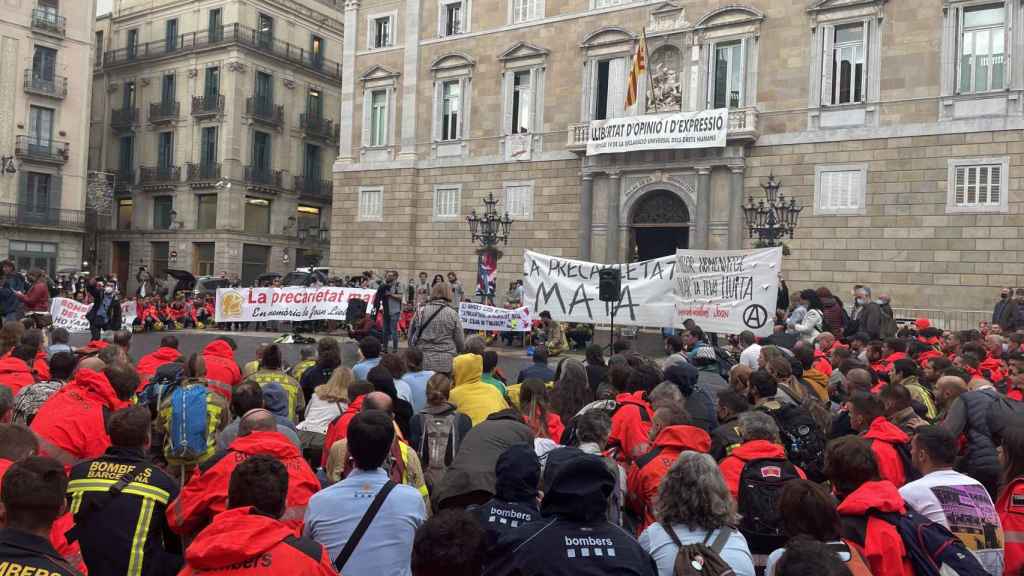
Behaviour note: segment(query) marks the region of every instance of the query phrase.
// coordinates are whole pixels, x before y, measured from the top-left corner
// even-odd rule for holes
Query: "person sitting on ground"
[[[665,380],[675,385],[685,400],[685,408],[690,415],[694,425],[710,432],[716,428],[718,424],[714,398],[705,386],[699,383],[699,372],[697,368],[687,362],[680,362],[668,367],[664,372]]]
[[[805,539],[796,539],[780,558],[776,565],[774,572],[775,576],[805,576],[811,574],[818,576],[855,576],[848,564],[827,545],[817,541]],[[865,569],[864,574],[871,574]]]
[[[551,411],[550,400],[548,390],[544,383],[536,379],[528,379],[521,386],[519,397],[519,409],[535,436],[535,446],[539,455],[543,459],[544,454],[557,446],[564,431],[564,427],[561,420],[557,414]]]
[[[408,348],[402,352],[408,370],[403,379],[409,384],[411,392],[411,398],[410,402],[416,412],[422,411],[426,406],[427,402],[426,395],[426,391],[427,383],[435,373],[432,371],[423,369],[423,353],[419,349],[413,348]]]
[[[895,360],[889,374],[889,381],[893,384],[902,384],[910,393],[913,399],[924,407],[925,411],[922,417],[933,422],[937,416],[937,409],[931,392],[920,383],[918,377],[919,372],[917,364],[912,360],[906,358]]]
[[[396,352],[394,353],[386,353],[381,357],[380,366],[384,367],[392,376],[398,397],[412,405],[412,394],[410,384],[403,379],[407,371],[407,367],[403,356]]]
[[[373,385],[366,381],[357,380],[350,384],[347,392],[348,404],[340,416],[332,421],[329,425],[324,439],[323,450],[320,466],[326,468],[331,446],[336,442],[347,437],[347,429],[353,417],[361,411],[366,395],[374,391]]]
[[[912,396],[910,390],[901,384],[890,383],[883,387],[879,394],[885,410],[885,415],[889,421],[909,436],[913,435],[916,429],[928,425],[927,421],[921,418],[914,409]]]
[[[51,361],[53,356],[61,352],[74,354],[74,349],[69,345],[70,339],[70,335],[67,329],[59,327],[51,329],[50,336],[50,345],[47,349],[47,356]]]
[[[213,572],[230,576],[239,575],[266,576],[284,574],[299,576],[329,576],[337,574],[331,557],[323,547],[308,538],[296,538],[294,526],[281,520],[290,512],[287,495],[290,487],[289,473],[284,464],[271,455],[256,454],[246,459],[231,471],[227,489],[227,510],[214,517],[212,523],[200,532],[187,548],[185,559],[187,564],[180,574],[189,576]]]
[[[502,396],[507,394],[506,384],[495,374],[498,367],[499,359],[498,353],[493,350],[485,350],[482,356],[483,360],[483,374],[481,378],[483,382],[495,387]]]
[[[184,378],[175,390],[163,395],[157,410],[155,429],[164,439],[163,446],[163,455],[170,466],[184,468],[180,477],[183,481],[194,467],[212,457],[217,449],[216,439],[218,434],[225,429],[230,421],[229,406],[223,395],[216,392],[224,384],[206,379],[206,367],[203,354],[193,353],[184,366]],[[205,431],[206,447],[201,455],[190,454],[190,449],[184,454],[178,452],[182,446],[181,441],[189,439],[186,419],[193,415],[181,412],[188,409],[187,400],[184,399],[188,389],[196,386],[206,388],[205,409],[206,424]],[[174,438],[174,432],[180,427],[181,438]],[[178,389],[183,393],[176,396]]]
[[[259,369],[245,378],[244,382],[255,382],[262,387],[272,383],[279,385],[287,394],[287,418],[295,423],[301,420],[301,415],[305,414],[306,399],[300,388],[299,383],[285,372],[281,349],[277,344],[271,344],[264,349]]]
[[[357,380],[366,380],[369,370],[379,365],[381,361],[381,344],[380,340],[372,336],[367,336],[359,340],[359,349],[362,359],[352,367],[354,375]]]
[[[503,534],[517,530],[527,523],[540,518],[538,503],[539,487],[541,475],[541,464],[532,446],[526,443],[509,447],[498,459],[495,469],[496,482],[494,498],[478,506],[472,506],[468,509],[475,517],[480,526],[486,530],[489,544],[494,545]]]
[[[255,352],[255,356],[253,360],[245,364],[242,371],[243,379],[257,372],[261,367],[263,355],[270,343],[266,342],[259,343]]]
[[[226,400],[231,401],[230,390],[241,383],[242,375],[234,356],[234,352],[237,347],[233,339],[227,336],[221,336],[205,346],[202,352],[206,367],[206,377],[210,380],[219,382],[227,386],[228,395],[224,396]],[[217,388],[218,393],[223,393],[221,388]]]
[[[491,414],[507,409],[508,405],[503,395],[491,385],[482,382],[481,378],[483,371],[483,360],[481,356],[474,354],[464,354],[455,357],[452,362],[454,371],[454,385],[450,394],[449,400],[460,412],[470,417],[474,425],[481,423]]]
[[[326,488],[312,497],[305,512],[304,533],[326,547],[343,574],[385,574],[398,576],[411,574],[410,561],[415,531],[426,519],[427,511],[420,493],[411,486],[393,483],[383,465],[391,452],[395,437],[394,424],[388,413],[378,410],[366,410],[355,416],[349,426],[348,437],[351,441],[351,455],[355,468],[344,480]],[[356,527],[375,499],[383,497],[383,502],[358,540],[353,538]],[[341,557],[344,548],[349,557]]]
[[[851,397],[849,403],[852,426],[869,441],[878,464],[878,468],[882,478],[889,481],[898,488],[905,484],[911,471],[906,469],[899,452],[909,447],[910,437],[885,418],[885,406],[879,398],[863,392],[856,392]]]
[[[780,443],[778,425],[770,415],[759,411],[742,412],[738,417],[738,427],[742,443],[731,451],[730,455],[723,459],[719,465],[723,479],[733,498],[739,503],[740,481],[744,468],[748,463],[761,460],[786,461],[787,459],[784,447]],[[807,477],[800,468],[794,466],[796,472],[802,479]]]
[[[455,406],[448,401],[451,389],[451,380],[443,374],[434,374],[427,383],[426,397],[428,405],[410,420],[409,445],[417,451],[424,474],[428,489],[433,491],[454,459],[460,448],[462,441],[472,428],[472,420],[466,415],[458,412]],[[433,453],[441,454],[442,448],[444,457],[442,462],[432,462],[431,457]],[[446,446],[441,447],[439,442]]]
[[[315,388],[327,382],[335,369],[342,364],[340,347],[337,340],[328,336],[319,339],[317,343],[317,361],[315,365],[307,369],[299,380],[305,399],[308,403]]]
[[[294,365],[290,371],[290,374],[297,382],[301,382],[303,376],[306,370],[315,366],[317,362],[316,351],[312,348],[304,345],[300,350],[300,360]]]
[[[243,416],[253,410],[266,408],[266,390],[275,387],[280,388],[273,384],[264,389],[254,382],[240,384],[234,391],[230,405],[230,413],[234,417],[217,435],[217,451],[225,451],[239,435],[240,422]],[[286,417],[274,415],[277,422],[277,431],[283,435],[297,447],[301,447],[301,442],[294,424]]]
[[[733,390],[728,390],[718,394],[717,411],[717,416],[719,424],[711,433],[712,443],[710,453],[717,461],[721,461],[734,449],[742,443],[739,430],[738,416],[750,410],[750,405],[745,397]]]
[[[530,378],[536,378],[546,383],[554,380],[554,371],[548,365],[549,352],[544,345],[536,345],[532,358],[532,365],[522,369],[518,375],[516,383],[521,383]]]
[[[166,335],[161,339],[159,348],[155,351],[140,358],[136,366],[141,380],[147,383],[153,376],[159,367],[167,363],[184,362],[183,357],[178,348],[179,344],[177,336],[172,335]]]
[[[447,510],[431,517],[417,529],[413,546],[411,564],[412,576],[479,576],[482,572],[486,557],[487,545],[485,532],[468,512],[456,510]]]
[[[314,467],[318,465],[322,456],[321,452],[330,423],[339,418],[345,409],[348,401],[347,393],[354,380],[351,370],[346,367],[337,367],[327,383],[316,388],[307,405],[303,420],[296,426],[302,441],[304,454]]]
[[[0,385],[9,389],[12,395],[17,395],[20,390],[36,382],[36,377],[33,368],[34,361],[39,348],[25,343],[23,338],[21,343],[16,346],[9,355],[0,358]]]
[[[30,426],[41,406],[67,384],[71,379],[77,367],[77,358],[73,353],[61,352],[54,355],[50,360],[50,379],[32,384],[21,389],[14,399],[12,422]]]
[[[611,419],[607,410],[599,409],[591,409],[581,412],[576,419],[576,435],[579,449],[585,453],[601,457],[609,469],[617,479],[616,485],[609,498],[607,520],[615,525],[623,525],[623,510],[625,505],[627,490],[627,470],[612,457],[606,454],[605,448],[611,429]]]

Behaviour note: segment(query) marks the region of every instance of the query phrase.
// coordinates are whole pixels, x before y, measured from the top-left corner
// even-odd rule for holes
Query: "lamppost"
[[[306,227],[298,229],[297,233],[300,245],[315,244],[319,241],[320,245],[329,241],[329,228]],[[315,267],[319,266],[322,256],[322,252],[318,249],[307,250],[303,248],[307,264],[311,267]]]
[[[496,248],[498,243],[507,244],[510,234],[510,228],[514,221],[509,216],[507,212],[500,216],[496,208],[498,202],[490,192],[484,200],[485,208],[482,215],[478,215],[477,211],[473,209],[467,219],[471,234],[471,242],[479,242],[481,247],[477,250],[478,258],[477,281],[476,295],[481,296],[481,303],[493,303],[496,284],[497,262],[503,254]]]
[[[788,198],[780,191],[781,183],[771,174],[767,183],[761,185],[765,192],[765,198],[758,200],[756,204],[752,196],[748,198],[747,203],[743,207],[745,225],[751,239],[756,239],[755,246],[760,247],[770,247],[777,246],[784,236],[793,237],[802,207],[797,205],[795,198]]]

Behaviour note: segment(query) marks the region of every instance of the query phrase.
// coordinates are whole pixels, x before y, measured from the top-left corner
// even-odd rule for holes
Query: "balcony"
[[[758,125],[759,110],[755,107],[747,107],[729,110],[727,141],[732,144],[746,144],[755,142],[759,136]],[[571,151],[585,153],[590,133],[590,123],[577,123],[568,125],[567,143],[566,148]]]
[[[309,178],[301,176],[296,176],[294,180],[294,185],[295,189],[300,195],[314,198],[325,201],[330,201],[333,196],[333,181],[317,178]]]
[[[123,108],[112,110],[111,117],[111,128],[116,131],[132,130],[138,122],[138,108]]]
[[[301,113],[299,122],[300,127],[306,137],[322,141],[326,143],[332,143],[337,141],[338,128],[332,120],[325,119],[321,114]]]
[[[136,174],[134,170],[114,170],[115,175],[114,188],[116,193],[127,193],[130,189],[130,187],[135,185],[136,181]]]
[[[284,109],[283,105],[275,105],[270,99],[251,97],[246,99],[246,113],[256,121],[276,127],[280,127],[283,123]]]
[[[284,171],[252,166],[246,166],[244,170],[244,180],[248,188],[255,190],[273,193],[277,193],[284,190]]]
[[[199,118],[219,115],[224,112],[225,100],[223,95],[211,95],[207,96],[192,97],[191,112],[192,116]]]
[[[16,137],[15,156],[25,161],[61,165],[65,164],[69,157],[69,143],[36,136],[20,135]]]
[[[191,187],[195,189],[200,188],[213,188],[221,179],[221,164],[217,163],[189,163],[186,165],[187,171],[186,177]]]
[[[299,66],[309,71],[335,81],[341,81],[341,67],[339,63],[324,59],[321,54],[312,52],[306,47],[298,46],[275,39],[271,36],[254,29],[237,24],[229,24],[221,27],[178,35],[176,42],[170,43],[163,39],[105,52],[103,56],[103,65],[108,67],[130,65],[147,62],[172,54],[193,53],[207,48],[225,45],[236,45],[276,59],[285,64]]]
[[[31,69],[26,69],[24,76],[24,88],[25,92],[63,100],[67,96],[68,90],[68,85],[67,78],[61,76],[53,75],[47,78],[37,74]]]
[[[176,166],[158,166],[154,167],[140,167],[140,183],[145,187],[169,187],[173,188],[180,180],[180,167]]]
[[[180,108],[179,102],[175,101],[163,101],[156,103],[151,103],[149,109],[149,122],[153,124],[172,122],[178,119]]]
[[[42,228],[85,230],[86,216],[84,211],[35,206],[25,203],[0,203],[0,225],[25,227],[30,228]]]
[[[57,14],[53,11],[37,8],[32,10],[31,23],[31,28],[36,31],[62,38],[66,36],[66,18]]]

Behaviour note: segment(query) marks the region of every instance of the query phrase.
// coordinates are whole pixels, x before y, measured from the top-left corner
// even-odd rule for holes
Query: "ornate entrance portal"
[[[630,220],[630,261],[642,261],[674,254],[676,249],[689,247],[690,219],[689,211],[683,200],[673,192],[664,189],[650,191],[638,200]]]

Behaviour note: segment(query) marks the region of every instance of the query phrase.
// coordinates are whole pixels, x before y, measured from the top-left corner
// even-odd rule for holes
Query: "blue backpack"
[[[209,445],[207,435],[208,427],[207,388],[201,384],[188,384],[174,388],[171,398],[168,451],[167,456],[177,460],[198,462],[206,453]]]
[[[960,540],[941,524],[934,522],[909,508],[905,514],[873,514],[896,528],[900,535],[916,576],[937,576],[954,573],[960,576],[987,576],[988,574],[976,557]]]

